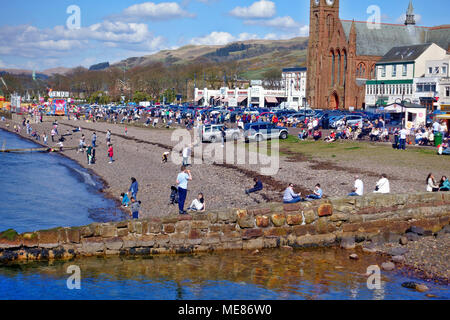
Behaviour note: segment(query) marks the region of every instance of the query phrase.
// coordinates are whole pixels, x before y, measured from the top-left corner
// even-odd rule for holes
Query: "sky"
[[[309,10],[310,0],[160,0],[146,1],[118,0],[14,0],[0,3],[0,68],[34,69],[38,71],[58,67],[90,66],[97,63],[106,62],[114,63],[127,58],[147,55],[166,49],[172,49],[191,44],[220,45],[240,40],[259,39],[287,39],[299,36],[309,36]],[[367,21],[372,14],[367,8],[374,5],[379,7],[381,22],[390,23],[402,23],[410,0],[340,0],[340,19]],[[418,25],[431,26],[449,24],[450,0],[413,0]]]

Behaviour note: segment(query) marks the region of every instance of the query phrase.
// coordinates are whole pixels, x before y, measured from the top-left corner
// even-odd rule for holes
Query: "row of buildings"
[[[282,71],[281,83],[278,89],[265,89],[263,81],[252,81],[248,88],[236,88],[232,89],[224,87],[219,90],[211,90],[207,88],[201,89],[195,88],[194,100],[196,104],[204,106],[209,105],[227,105],[231,107],[258,107],[262,108],[279,106],[281,104],[291,108],[297,109],[306,106],[306,86],[307,68],[287,68]]]

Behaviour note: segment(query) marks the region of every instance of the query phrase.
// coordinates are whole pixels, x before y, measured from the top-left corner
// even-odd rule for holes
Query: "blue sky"
[[[93,64],[108,61],[112,63],[129,57],[146,55],[165,49],[175,48],[189,44],[223,44],[239,40],[256,39],[284,39],[308,35],[309,25],[309,0],[167,0],[163,1],[101,0],[15,0],[2,3],[0,25],[0,68],[19,68],[41,70],[56,67],[74,67],[80,65],[88,67]],[[410,0],[340,0],[340,19],[352,19],[366,21],[369,16],[366,9],[372,5],[380,6],[382,23],[400,23]],[[450,5],[449,0],[413,0],[419,25],[432,26],[450,23],[448,16]],[[72,15],[65,12],[71,4],[80,7],[80,29],[69,30],[66,21]]]

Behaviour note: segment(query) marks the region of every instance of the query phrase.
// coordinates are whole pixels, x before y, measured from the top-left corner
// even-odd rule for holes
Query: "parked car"
[[[246,124],[244,130],[244,137],[246,142],[251,141],[257,141],[259,142],[264,140],[275,139],[280,139],[284,140],[288,138],[288,130],[283,127],[279,127],[272,123],[264,122],[254,123]]]
[[[214,143],[218,141],[221,141],[222,137],[222,134],[221,129],[225,126],[223,125],[205,125],[201,127],[202,131],[202,142],[209,142]],[[226,132],[226,136],[225,139],[228,140],[239,140],[239,139],[242,135],[241,131],[238,129],[231,129],[227,128],[225,132]]]

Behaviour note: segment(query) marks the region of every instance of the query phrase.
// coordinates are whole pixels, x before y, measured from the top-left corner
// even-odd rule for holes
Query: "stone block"
[[[283,207],[284,212],[291,212],[298,211],[302,209],[302,204],[300,203],[296,203],[294,204],[284,204]]]
[[[239,241],[231,241],[223,243],[223,249],[226,250],[242,250],[243,248],[243,241],[241,240],[237,240]]]
[[[108,238],[117,236],[116,231],[116,227],[113,225],[102,225],[101,230],[101,236],[105,238]]]
[[[269,227],[270,223],[270,221],[269,217],[264,215],[261,215],[256,217],[256,226],[260,228],[265,228]]]
[[[303,213],[305,217],[305,223],[308,224],[312,224],[314,222],[318,219],[318,215],[316,213],[313,209],[310,209],[303,211]]]
[[[163,227],[163,232],[167,234],[171,234],[175,232],[175,225],[173,224],[164,224]]]
[[[164,234],[156,234],[154,238],[155,244],[157,244],[159,246],[164,246],[168,244],[169,242],[169,236]]]
[[[248,214],[247,210],[238,210],[236,214],[237,216],[237,221],[241,229],[249,228],[254,228],[255,226],[255,221],[254,217]]]
[[[39,246],[43,248],[54,248],[59,246],[60,237],[59,234],[60,229],[54,229],[52,230],[40,231],[38,232],[39,236]]]
[[[129,236],[122,237],[123,243],[123,248],[126,249],[130,248],[134,248],[138,246],[137,243],[138,240],[136,236],[134,235],[127,235]]]
[[[191,225],[191,229],[208,229],[210,225],[210,222],[206,220],[202,220],[198,221],[192,221]]]
[[[286,220],[288,225],[292,226],[295,225],[301,225],[303,222],[303,218],[302,214],[288,214]]]
[[[308,235],[297,237],[296,241],[296,245],[300,247],[317,247],[330,246],[336,243],[336,236],[333,234],[326,234],[324,235]]]
[[[136,243],[137,246],[140,247],[153,247],[155,244],[155,235],[144,235],[142,236],[137,238]]]
[[[120,237],[124,237],[128,235],[129,233],[128,228],[119,228],[121,229],[117,229],[117,236]]]
[[[332,205],[328,203],[323,203],[325,204],[321,204],[318,209],[318,216],[321,217],[325,217],[333,215],[333,207]]]
[[[102,238],[100,237],[91,237],[89,238],[85,238],[81,240],[81,252],[85,254],[94,254],[102,252],[105,250],[105,245]]]
[[[313,235],[318,234],[314,225],[306,225],[304,226],[295,226],[291,229],[293,229],[293,234],[297,236],[303,236],[309,234],[309,235]]]
[[[173,233],[169,235],[169,243],[172,245],[178,246],[182,245],[186,242],[187,238],[187,234],[182,232],[176,232],[178,233]]]
[[[247,240],[261,237],[263,236],[263,232],[262,229],[246,229],[242,231],[242,238],[243,240]]]
[[[175,231],[178,233],[182,232],[187,233],[189,232],[191,224],[191,221],[180,221],[175,224]]]
[[[242,237],[240,232],[236,231],[225,231],[221,234],[220,238],[221,242],[225,242],[242,240]],[[247,230],[253,230],[251,229],[246,229],[242,232],[244,232]]]
[[[280,227],[285,225],[286,223],[286,218],[284,214],[272,214],[271,216],[271,220],[272,224],[276,227]]]
[[[217,232],[208,232],[204,238],[201,244],[204,245],[209,245],[218,244],[220,243],[220,239],[222,235],[221,233]]]
[[[261,238],[257,239],[255,239],[247,240],[243,241],[243,249],[246,250],[250,250],[263,249],[264,247],[264,240]]]
[[[121,238],[115,237],[111,237],[113,238],[104,239],[104,243],[107,250],[118,250],[122,249],[123,245],[123,242]]]
[[[277,239],[271,238],[264,238],[264,248],[276,248],[278,247],[278,243]]]
[[[149,222],[148,224],[148,228],[147,233],[160,233],[162,230],[162,223],[158,222]]]
[[[288,234],[287,230],[284,228],[278,227],[274,227],[276,228],[272,228],[266,229],[263,231],[264,237],[269,238],[277,238],[285,236],[289,235]]]
[[[66,232],[69,244],[70,243],[80,243],[81,237],[81,229],[79,228],[70,228],[66,230]]]

